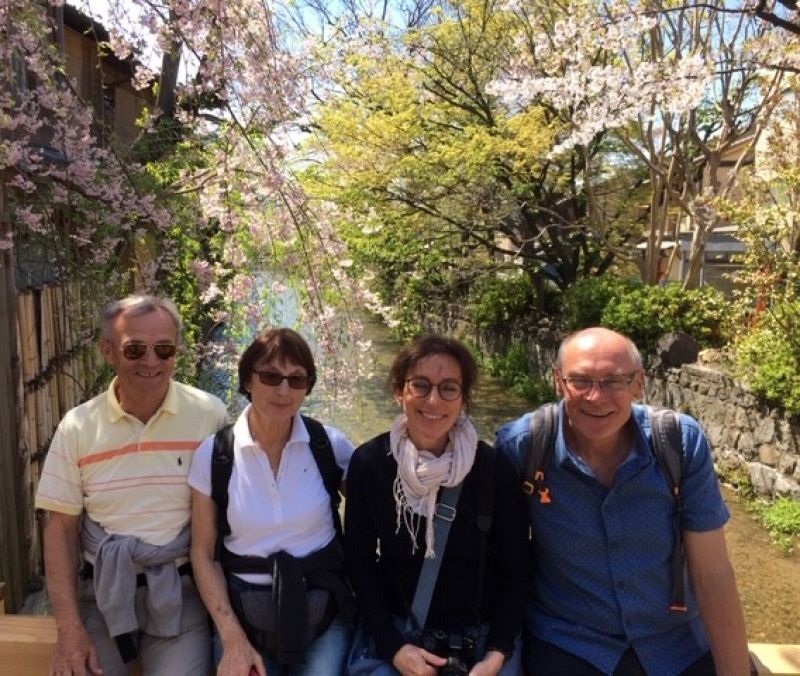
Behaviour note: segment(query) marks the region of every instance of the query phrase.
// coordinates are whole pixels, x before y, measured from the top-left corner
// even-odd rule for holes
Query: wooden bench
[[[55,622],[53,616],[5,614],[4,593],[4,584],[0,582],[0,673],[16,676],[47,676],[57,636]],[[141,676],[141,669],[137,661],[133,668],[133,676]]]
[[[3,584],[0,582],[0,673],[16,676],[42,676],[47,674],[56,640],[56,631],[54,619],[50,616],[6,615],[4,611]],[[750,643],[750,649],[760,674],[800,675],[800,645],[783,645]],[[138,664],[134,667],[134,674],[141,675],[141,670]]]
[[[789,675],[800,674],[800,644],[790,645],[750,643],[749,647],[759,674],[785,674]]]

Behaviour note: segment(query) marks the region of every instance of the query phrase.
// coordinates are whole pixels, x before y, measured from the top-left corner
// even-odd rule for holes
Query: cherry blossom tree
[[[641,270],[645,281],[657,281],[659,252],[665,239],[676,239],[680,220],[688,220],[693,234],[686,286],[697,286],[707,239],[720,218],[710,205],[712,197],[729,195],[739,168],[745,164],[781,95],[783,73],[799,55],[787,32],[761,20],[744,7],[734,12],[723,2],[693,2],[678,6],[658,1],[615,0],[605,3],[583,0],[557,5],[530,0],[516,0],[505,5],[519,19],[518,57],[493,88],[513,109],[546,103],[557,109],[570,128],[553,153],[586,146],[602,135],[613,136],[631,158],[647,171],[650,186],[645,233],[646,248]],[[596,226],[603,238],[606,225],[591,191],[607,174],[608,166],[595,166],[589,160],[583,170]],[[734,148],[740,148],[733,169],[720,181],[718,167]]]
[[[135,61],[134,86],[154,90],[154,104],[142,119],[140,136],[129,148],[101,144],[95,132],[103,119],[63,75],[63,56],[53,43],[53,29],[63,1],[24,3],[0,0],[0,26],[3,36],[0,58],[10,81],[14,72],[26,73],[33,86],[4,88],[0,96],[0,168],[8,178],[6,195],[13,204],[12,227],[2,241],[17,254],[46,246],[58,279],[81,278],[96,298],[112,297],[129,284],[132,272],[140,287],[169,292],[191,270],[196,295],[185,300],[195,312],[213,312],[208,325],[224,320],[228,325],[268,322],[268,306],[285,285],[296,286],[301,321],[313,326],[321,351],[334,354],[343,341],[357,346],[360,333],[346,313],[331,311],[332,303],[353,297],[338,269],[343,247],[328,224],[325,212],[312,205],[292,177],[296,122],[301,120],[308,95],[303,46],[296,38],[292,45],[279,14],[284,8],[253,0],[230,3],[207,0],[134,1],[110,4],[110,15],[104,18],[109,35],[96,35],[101,48],[123,60],[150,51],[155,59]],[[48,147],[58,148],[60,162],[45,162],[40,155],[42,133]],[[327,372],[340,376],[348,371],[337,360]],[[83,13],[92,14],[88,1],[74,2]],[[272,283],[264,282],[264,270],[270,270]],[[344,363],[358,363],[344,355]]]

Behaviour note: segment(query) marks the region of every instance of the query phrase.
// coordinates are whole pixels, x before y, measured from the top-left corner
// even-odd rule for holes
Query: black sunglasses
[[[255,370],[252,372],[257,375],[262,384],[275,387],[280,386],[285,379],[288,383],[289,387],[296,390],[307,390],[310,382],[309,376],[305,375],[284,375],[275,371]]]
[[[166,360],[173,358],[176,354],[177,350],[177,345],[170,343],[158,343],[151,345],[141,342],[129,342],[122,346],[121,351],[124,357],[129,360],[137,360],[143,358],[147,352],[148,348],[152,347],[154,352],[159,359]]]

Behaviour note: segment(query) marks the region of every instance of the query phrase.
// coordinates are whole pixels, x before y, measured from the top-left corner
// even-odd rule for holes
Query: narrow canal
[[[800,554],[786,555],[770,542],[768,534],[756,523],[733,492],[726,490],[725,497],[733,515],[727,529],[728,544],[744,606],[750,641],[762,643],[800,643]],[[311,402],[310,410],[348,433],[356,445],[388,429],[398,409],[384,387],[389,365],[401,345],[390,337],[388,330],[377,323],[371,323],[368,328],[374,351],[374,375],[363,380],[356,391],[347,394],[353,403],[351,410],[331,407],[323,401]],[[483,439],[491,440],[499,425],[524,413],[531,407],[501,383],[482,374],[474,399],[473,417]]]

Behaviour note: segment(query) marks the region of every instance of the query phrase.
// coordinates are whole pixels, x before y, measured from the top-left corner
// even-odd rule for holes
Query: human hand
[[[447,660],[412,644],[404,644],[393,657],[392,663],[402,676],[436,676],[439,667],[446,665]]]
[[[246,638],[244,637],[223,642],[223,655],[216,672],[217,676],[267,676],[267,672],[261,656],[252,646]]]
[[[76,628],[64,631],[59,631],[50,669],[50,676],[84,676],[103,673],[95,647],[84,627],[81,625]]]
[[[505,655],[499,651],[489,650],[483,659],[474,665],[470,671],[468,676],[496,676],[502,668],[505,660]]]

